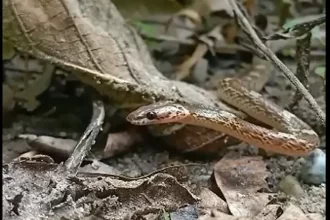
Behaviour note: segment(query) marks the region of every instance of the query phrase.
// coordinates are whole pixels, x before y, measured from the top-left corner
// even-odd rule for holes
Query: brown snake
[[[319,146],[319,137],[308,125],[294,115],[262,97],[259,93],[248,90],[251,86],[246,84],[248,80],[241,79],[227,78],[219,82],[217,95],[220,99],[242,111],[248,115],[276,129],[277,131],[268,129],[248,122],[233,114],[220,109],[210,109],[200,106],[192,106],[185,104],[166,102],[160,102],[141,107],[128,115],[126,120],[135,125],[149,125],[171,123],[179,123],[200,126],[215,130],[226,134],[263,149],[277,153],[294,156],[302,156],[306,155]]]

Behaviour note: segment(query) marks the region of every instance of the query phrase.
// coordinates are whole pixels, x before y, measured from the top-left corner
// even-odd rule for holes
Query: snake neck
[[[208,128],[219,131],[220,132],[228,133],[227,128],[232,128],[233,125],[230,124],[230,122],[240,119],[238,117],[231,113],[225,111],[219,110],[210,109],[202,108],[191,106],[184,106],[189,110],[190,114],[180,122],[184,123],[198,126],[202,126]]]
[[[293,134],[270,130],[250,123],[239,118],[233,114],[220,110],[215,111],[210,109],[200,108],[189,106],[184,106],[189,110],[190,114],[179,122],[192,125],[205,127],[216,131],[221,132],[258,147],[273,152],[287,155],[298,156],[303,156],[307,154],[318,146],[319,140],[316,133],[311,133],[314,141],[308,138],[300,138]]]

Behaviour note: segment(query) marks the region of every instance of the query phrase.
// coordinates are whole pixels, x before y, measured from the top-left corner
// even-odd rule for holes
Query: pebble
[[[324,152],[320,149],[316,149],[307,156],[306,161],[302,167],[301,166],[300,174],[300,178],[304,183],[309,184],[319,185],[326,182],[326,156]]]

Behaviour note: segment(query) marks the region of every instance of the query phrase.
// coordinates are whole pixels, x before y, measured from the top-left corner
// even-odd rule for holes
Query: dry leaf
[[[228,12],[226,13],[232,17],[233,17],[233,12],[232,8],[229,3],[228,0],[204,0],[202,1],[194,1],[194,3],[191,7],[200,13],[200,14],[204,16],[207,15],[212,12],[219,11],[224,11]]]
[[[55,68],[52,64],[43,62],[39,60],[26,56],[27,55],[16,54],[10,61],[4,64],[5,76],[5,81],[6,85],[10,88],[13,93],[13,99],[24,108],[28,111],[32,111],[36,109],[40,104],[37,97],[47,90],[51,82],[53,74]]]
[[[236,24],[234,23],[229,23],[223,27],[222,32],[223,35],[225,40],[226,40],[226,43],[231,44],[235,44],[235,39],[237,38],[239,31],[239,30]]]
[[[20,135],[19,137],[27,140],[30,147],[31,146],[34,150],[45,152],[52,153],[67,157],[68,156],[72,153],[77,143],[77,141],[71,139],[67,139],[59,138],[48,136],[38,136],[26,134],[27,135]]]
[[[200,202],[199,207],[201,207],[203,209],[207,209],[220,211],[228,214],[229,212],[228,208],[227,203],[214,193],[208,189],[207,188],[203,188],[201,192],[198,196],[200,198]]]
[[[281,205],[277,204],[270,204],[266,206],[258,215],[253,218],[253,220],[273,220],[277,219],[278,215],[279,209],[281,209]]]
[[[256,7],[255,7],[257,3],[257,0],[244,0],[243,3],[243,4],[246,9],[246,10],[250,17],[251,16],[252,16],[256,14],[254,11]]]
[[[255,216],[264,208],[269,201],[269,193],[262,193],[258,191],[268,188],[265,178],[267,177],[266,170],[266,166],[261,157],[240,157],[233,152],[228,154],[215,165],[214,170],[214,177],[219,188],[227,201],[230,212],[235,216]]]
[[[196,204],[197,198],[192,194],[171,175],[158,173],[142,179],[126,181],[114,176],[111,177],[103,174],[89,174],[78,173],[77,176],[67,176],[65,172],[58,172],[59,168],[57,164],[51,164],[36,162],[23,162],[19,163],[3,164],[3,199],[6,203],[3,210],[5,219],[18,219],[14,212],[11,211],[15,204],[19,204],[19,208],[16,209],[16,213],[24,219],[39,219],[38,216],[43,216],[43,218],[62,219],[69,217],[69,219],[78,219],[93,214],[103,219],[112,219],[114,215],[120,219],[130,219],[134,215],[142,216],[163,210],[173,210],[188,204]]]
[[[160,0],[156,1],[152,0],[133,0],[135,1],[127,0],[112,0],[113,4],[115,4],[119,11],[120,11],[124,18],[133,20],[147,18],[149,17],[162,15],[171,14],[182,8],[182,7],[178,1],[170,0]]]
[[[125,131],[121,132],[113,133],[108,134],[107,142],[104,151],[104,156],[103,158],[111,157],[116,155],[127,151],[135,144],[142,141],[142,135],[134,126],[131,127]]]
[[[145,104],[152,103],[156,100],[163,100],[184,101],[191,104],[201,104],[212,108],[219,103],[213,95],[195,86],[181,82],[168,80],[155,68],[146,46],[134,30],[127,25],[113,4],[107,0],[89,1],[53,1],[45,3],[44,0],[29,0],[25,1],[7,0],[3,2],[3,27],[4,39],[8,41],[21,51],[29,53],[39,59],[47,61],[59,66],[73,74],[81,81],[93,87],[101,93],[111,99],[114,105],[124,108],[136,108]],[[17,15],[26,15],[23,20]],[[51,19],[58,14],[57,19]]]
[[[311,220],[325,220],[325,216],[324,218],[321,214],[317,213],[310,213],[305,215]]]
[[[241,217],[229,215],[225,213],[217,211],[213,211],[213,210],[208,213],[202,216],[200,216],[199,220],[253,220],[253,218],[247,217]]]
[[[231,146],[240,143],[240,141],[236,139],[230,137],[226,135],[206,128],[195,126],[186,126],[181,129],[172,134],[172,135],[162,139],[166,143],[170,146],[176,146],[176,150],[182,152],[187,153],[191,152],[199,154],[215,155],[219,155],[223,154],[227,146]],[[195,135],[186,135],[190,133]]]
[[[284,213],[276,220],[310,220],[303,212],[301,209],[296,206],[292,204],[291,204],[285,209]]]

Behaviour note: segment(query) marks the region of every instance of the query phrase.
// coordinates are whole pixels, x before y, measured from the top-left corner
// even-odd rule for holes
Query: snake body
[[[252,80],[230,78],[226,78],[219,82],[217,94],[220,99],[233,106],[239,109],[248,115],[276,129],[272,130],[250,123],[232,113],[219,109],[211,109],[200,106],[193,106],[179,103],[161,102],[141,107],[128,115],[126,120],[135,125],[149,125],[171,123],[179,123],[200,126],[224,133],[250,144],[254,145],[260,148],[277,153],[294,156],[303,156],[308,154],[319,145],[319,137],[309,126],[294,115],[262,97],[259,93],[249,90],[252,85],[245,85]]]

